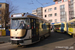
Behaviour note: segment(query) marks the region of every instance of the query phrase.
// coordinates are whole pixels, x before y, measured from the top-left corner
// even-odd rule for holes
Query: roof
[[[68,23],[73,22],[75,21],[75,19],[73,19],[68,22]]]
[[[53,25],[57,25],[64,24],[67,22],[64,22],[60,23],[56,23]]]

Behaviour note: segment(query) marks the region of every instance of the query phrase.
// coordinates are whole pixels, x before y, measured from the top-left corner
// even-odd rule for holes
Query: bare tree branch
[[[15,6],[13,5],[11,0],[6,0],[6,3],[9,4],[9,15],[17,11],[18,10],[18,6]]]

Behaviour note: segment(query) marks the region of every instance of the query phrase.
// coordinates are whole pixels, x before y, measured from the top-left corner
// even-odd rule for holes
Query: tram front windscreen
[[[30,20],[28,19],[12,19],[11,24],[11,29],[25,29],[29,28],[30,24]]]

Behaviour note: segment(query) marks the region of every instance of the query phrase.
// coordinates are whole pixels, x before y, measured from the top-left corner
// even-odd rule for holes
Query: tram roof
[[[68,23],[73,22],[75,22],[75,19],[73,19],[68,22]]]
[[[13,19],[16,18],[35,18],[43,21],[46,22],[50,23],[50,22],[44,19],[32,14],[26,13],[16,13],[19,14],[24,14],[24,16],[13,17],[9,17]],[[17,14],[12,14],[15,15]]]
[[[67,22],[63,22],[59,23],[55,23],[54,25],[56,25],[65,24]]]

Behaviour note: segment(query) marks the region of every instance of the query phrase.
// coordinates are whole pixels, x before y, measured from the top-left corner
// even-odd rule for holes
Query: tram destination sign
[[[12,16],[14,17],[22,17],[22,14],[16,14],[14,15]]]
[[[17,14],[13,14],[13,17],[22,17],[24,15],[21,13]]]

